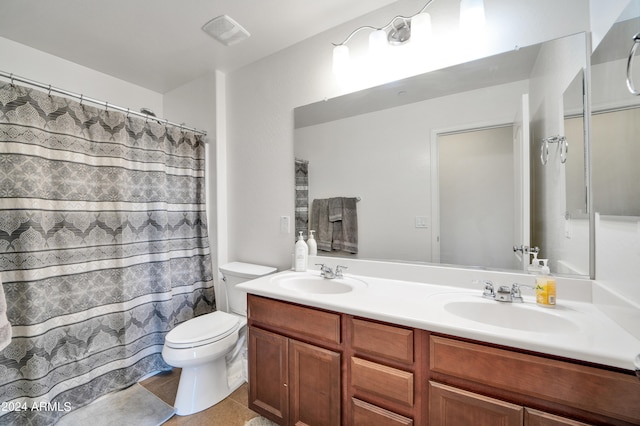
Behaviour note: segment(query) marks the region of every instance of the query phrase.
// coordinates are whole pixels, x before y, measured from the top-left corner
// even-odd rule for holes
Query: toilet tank
[[[246,316],[246,292],[236,289],[236,285],[257,278],[276,272],[278,268],[241,262],[232,262],[221,266],[218,270],[222,273],[226,292],[228,297],[229,311],[241,315]]]

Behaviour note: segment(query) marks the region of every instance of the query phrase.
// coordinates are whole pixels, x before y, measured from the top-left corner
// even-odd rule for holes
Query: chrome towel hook
[[[548,147],[549,142],[548,138],[544,138],[542,142],[541,148],[541,152],[540,157],[542,165],[544,166],[547,164],[548,160],[549,150],[549,145]]]
[[[627,63],[627,78],[626,80],[627,86],[631,94],[638,96],[640,95],[640,91],[636,90],[633,84],[632,77],[632,63],[637,47],[640,42],[640,32],[633,35],[633,44],[630,51]]]
[[[549,143],[557,143],[560,153],[560,160],[562,164],[566,164],[568,153],[568,141],[565,136],[554,136],[546,138],[542,140],[540,157],[542,165],[546,165],[548,161],[549,151]]]

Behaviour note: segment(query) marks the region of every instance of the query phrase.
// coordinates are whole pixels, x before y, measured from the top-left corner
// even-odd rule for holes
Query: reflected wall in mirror
[[[615,279],[626,286],[623,290],[630,294],[637,293],[638,261],[638,238],[640,227],[640,131],[640,96],[633,96],[626,86],[626,70],[628,55],[633,44],[632,37],[640,31],[640,3],[630,2],[629,7],[623,12],[618,21],[608,32],[595,49],[591,58],[592,122],[592,169],[593,203],[596,219],[594,225],[597,239],[598,275],[610,280]],[[640,83],[640,57],[636,54],[632,77],[636,86]]]
[[[518,268],[519,264],[512,251],[501,248],[514,246],[514,196],[513,126],[509,125],[442,135],[438,135],[437,142],[438,159],[437,190],[439,195],[440,237],[440,247],[434,249],[434,261],[439,250],[439,261],[446,264],[473,265],[482,265],[493,268],[512,269]],[[474,241],[483,241],[482,246],[473,250],[469,250]]]
[[[567,189],[564,166],[553,165],[537,172],[538,181],[532,181],[532,197],[515,197],[516,188],[530,172],[519,167],[514,154],[539,162],[539,139],[563,131],[560,125],[563,117],[562,96],[575,77],[586,65],[586,34],[578,34],[440,70],[295,109],[295,157],[308,161],[308,200],[343,196],[358,197],[359,258],[416,262],[447,262],[462,266],[498,269],[523,269],[529,255],[517,257],[513,250],[515,233],[541,236],[544,245],[534,240],[517,242],[519,246],[539,245],[542,257],[549,257],[553,272],[559,260],[550,257],[561,252],[550,246],[556,242],[546,237],[547,233],[562,232],[551,227],[564,226],[561,220],[546,216],[557,212],[547,205],[553,201],[565,214]],[[443,135],[487,128],[503,129],[513,141],[522,126],[513,125],[524,103],[531,114],[531,146],[513,144],[513,148],[494,153],[484,149],[475,149],[477,161],[466,152],[467,159],[475,168],[460,166],[458,179],[449,177],[449,185],[458,186],[467,191],[467,205],[461,210],[444,215],[441,202],[456,204],[437,182],[441,180],[438,150]],[[471,189],[470,182],[480,182],[493,173],[495,167],[504,168],[503,185],[487,180],[487,193],[482,195]],[[470,230],[482,228],[489,218],[493,219],[509,215],[509,220],[497,220],[504,226],[472,235]],[[469,231],[459,233],[455,242],[449,241],[442,229],[462,228],[463,222]],[[494,197],[509,191],[508,204],[499,205]],[[348,256],[344,253],[318,253],[322,255]],[[500,162],[493,156],[512,157]],[[576,191],[584,193],[584,181]],[[518,222],[527,232],[514,228]],[[526,222],[522,221],[523,209],[527,212]],[[450,257],[448,246],[455,254]]]
[[[625,82],[627,60],[633,35],[640,31],[640,16],[627,19],[623,16],[621,21],[617,22],[596,49],[592,57],[592,85],[593,91],[592,134],[593,178],[594,210],[601,215],[622,216],[640,216],[640,168],[638,164],[640,157],[640,97],[632,95],[627,89]],[[634,68],[634,81],[640,81],[640,68],[637,64]],[[640,63],[636,56],[635,62]]]

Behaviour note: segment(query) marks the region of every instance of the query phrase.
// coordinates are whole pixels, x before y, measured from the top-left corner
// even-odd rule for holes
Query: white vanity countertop
[[[625,369],[634,370],[633,360],[640,352],[640,341],[621,327],[592,304],[587,302],[558,300],[557,306],[551,309],[537,306],[533,296],[527,296],[527,289],[522,290],[525,302],[517,308],[542,311],[529,314],[542,314],[546,323],[538,329],[534,323],[523,327],[508,318],[511,324],[505,327],[500,325],[501,310],[507,304],[481,298],[482,288],[464,288],[360,276],[345,274],[345,278],[365,281],[367,286],[346,293],[324,294],[303,292],[285,288],[273,282],[284,277],[319,275],[316,271],[302,272],[284,271],[240,284],[238,288],[248,293],[353,315],[460,337]],[[495,304],[495,318],[484,318],[482,322],[473,321],[450,313],[442,307],[445,302],[455,301],[459,295],[461,300],[473,300],[478,303]],[[570,327],[554,329],[554,320]],[[493,306],[482,306],[493,313]]]

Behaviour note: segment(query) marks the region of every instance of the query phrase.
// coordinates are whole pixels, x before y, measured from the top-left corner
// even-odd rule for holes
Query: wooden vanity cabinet
[[[249,408],[281,425],[341,425],[341,389],[342,377],[341,358],[341,315],[250,295],[248,299],[249,333]]]
[[[542,426],[597,424],[602,425],[640,425],[640,381],[634,376],[614,371],[478,343],[441,336],[431,335],[429,341],[429,425],[467,426],[467,419],[460,417],[462,413],[473,413],[477,418],[473,424],[490,424]]]
[[[275,300],[248,295],[249,351],[249,408],[282,425],[310,425],[473,426],[514,425],[537,426],[640,425],[640,379],[624,372],[468,340]]]

